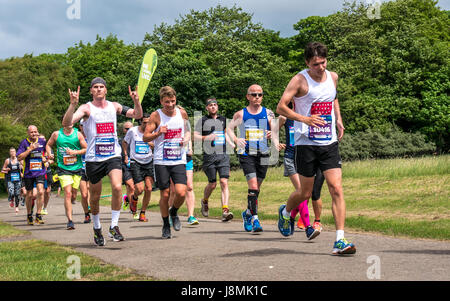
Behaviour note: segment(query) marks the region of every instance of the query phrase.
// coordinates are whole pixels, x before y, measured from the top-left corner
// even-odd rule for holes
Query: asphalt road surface
[[[275,223],[262,220],[263,232],[258,234],[244,232],[239,212],[234,212],[235,220],[225,223],[213,218],[199,218],[200,225],[188,227],[185,216],[180,216],[182,223],[182,230],[177,232],[172,229],[172,239],[166,240],[161,239],[162,220],[159,213],[147,212],[148,222],[139,222],[134,220],[129,212],[122,212],[119,223],[120,229],[125,238],[124,242],[114,242],[106,236],[110,222],[111,208],[101,206],[101,221],[106,242],[104,247],[97,247],[93,241],[93,224],[82,224],[84,216],[80,202],[74,205],[74,220],[76,229],[71,231],[66,230],[66,220],[62,198],[52,196],[48,209],[49,214],[44,216],[45,224],[30,226],[26,225],[26,209],[20,206],[21,210],[17,216],[4,199],[0,200],[0,220],[21,229],[31,231],[31,238],[51,241],[68,246],[109,263],[133,269],[139,273],[161,280],[206,281],[280,281],[284,280],[297,281],[309,280],[338,281],[379,281],[416,280],[429,281],[450,280],[450,242],[427,240],[393,238],[380,235],[346,232],[346,238],[356,245],[357,251],[355,255],[341,256],[332,256],[331,252],[335,235],[334,231],[324,232],[312,241],[307,240],[304,232],[296,231],[294,235],[288,238],[282,237]]]

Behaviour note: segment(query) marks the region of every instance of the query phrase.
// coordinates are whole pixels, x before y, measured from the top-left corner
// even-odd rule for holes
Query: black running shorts
[[[38,184],[44,184],[45,182],[45,175],[42,175],[37,177],[31,178],[23,178],[23,181],[25,185],[26,190],[28,191],[32,191],[35,183]]]
[[[102,178],[108,175],[113,169],[117,169],[122,170],[122,164],[121,159],[120,157],[116,157],[100,162],[86,162],[86,174],[89,179],[89,183],[95,184],[102,180]]]
[[[219,178],[229,178],[230,170],[230,160],[228,154],[221,154],[223,155],[218,155],[206,156],[206,154],[203,158],[203,170],[207,177],[209,183],[215,183],[217,180],[217,171],[219,174]]]
[[[145,177],[150,177],[154,178],[154,172],[153,161],[149,162],[151,163],[143,164],[135,161],[131,161],[131,166],[130,170],[135,184],[145,181]]]
[[[342,163],[338,147],[338,142],[332,143],[334,144],[324,146],[300,145],[295,146],[295,156],[297,171],[299,174],[305,177],[311,177],[315,176],[318,167],[323,172],[329,169],[337,168],[341,168]]]
[[[239,155],[239,161],[242,168],[246,177],[247,181],[252,178],[257,177],[257,179],[263,180],[266,176],[268,168],[268,163],[269,155]]]
[[[182,184],[187,185],[186,166],[185,164],[180,164],[176,165],[155,165],[155,177],[157,187],[161,190],[164,190],[170,187],[170,180],[171,178],[174,184]]]

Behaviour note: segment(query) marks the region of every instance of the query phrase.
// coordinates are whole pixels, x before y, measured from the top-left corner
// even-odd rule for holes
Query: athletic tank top
[[[135,126],[128,131],[124,139],[129,146],[129,155],[130,159],[135,161],[141,164],[147,164],[151,162],[153,158],[152,151],[148,143],[143,141],[143,133],[139,131],[139,126]]]
[[[64,132],[62,128],[59,131],[57,141],[56,139],[57,153],[57,164],[59,168],[66,170],[75,171],[80,169],[84,166],[81,159],[81,155],[68,155],[66,152],[67,147],[72,150],[80,150],[81,148],[78,137],[78,129],[74,128],[72,134],[67,136]]]
[[[290,119],[286,119],[284,126],[285,127],[286,143],[286,147],[284,155],[284,157],[291,159],[295,159],[295,147],[294,149],[295,143],[295,136],[294,121]]]
[[[6,175],[6,180],[8,181],[15,182],[19,182],[21,179],[21,173],[19,161],[16,158],[17,162],[13,164],[11,162],[11,158],[9,158],[9,162],[8,165],[7,165],[10,170]]]
[[[238,154],[245,155],[253,155],[268,154],[269,150],[267,142],[267,137],[265,131],[270,130],[270,126],[268,120],[266,107],[262,107],[261,112],[255,115],[248,112],[247,108],[243,108],[243,122],[240,126],[240,138],[244,138],[247,142],[245,150],[238,150]]]
[[[90,108],[90,117],[83,123],[87,144],[87,150],[85,158],[86,162],[101,162],[116,157],[121,157],[121,146],[119,145],[116,131],[117,127],[117,115],[116,110],[112,102],[107,101],[107,106],[104,110],[95,106],[90,101],[88,104]]]
[[[168,127],[168,132],[159,136],[154,140],[154,165],[171,165],[186,164],[186,148],[180,145],[184,138],[184,120],[178,107],[176,109],[176,115],[172,117],[165,115],[160,108],[157,111],[160,117],[160,124],[155,131],[156,133],[162,125]]]
[[[295,112],[303,116],[320,115],[326,122],[326,124],[317,128],[297,121],[294,122],[295,134],[295,145],[329,145],[337,141],[336,129],[335,126],[334,103],[336,95],[336,89],[330,72],[326,69],[325,72],[327,77],[325,81],[321,83],[312,80],[306,69],[300,72],[307,80],[308,88],[308,92],[305,96],[299,97],[294,97],[295,108]]]

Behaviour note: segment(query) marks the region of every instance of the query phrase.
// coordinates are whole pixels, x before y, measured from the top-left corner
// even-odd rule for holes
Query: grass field
[[[67,281],[72,280],[67,277],[67,271],[71,266],[72,262],[67,262],[68,257],[73,255],[78,256],[83,265],[80,265],[80,276],[83,281],[95,280],[96,281],[122,281],[145,280],[152,280],[151,278],[140,275],[129,269],[120,268],[113,265],[107,264],[96,258],[85,255],[75,251],[71,248],[62,246],[52,242],[30,239],[23,237],[31,233],[17,229],[10,225],[0,222],[0,240],[5,240],[0,243],[0,281]],[[18,237],[22,239],[13,241]]]
[[[343,184],[347,210],[346,228],[358,231],[381,233],[387,235],[444,240],[450,240],[450,154],[441,156],[404,159],[372,160],[351,162],[343,162]],[[281,203],[285,203],[293,188],[288,178],[283,177],[283,167],[270,167],[260,193],[258,214],[263,223],[274,223],[277,218],[277,210]],[[245,178],[241,170],[231,172],[229,183],[230,191],[230,208],[238,218],[247,205],[247,186]],[[331,211],[331,200],[326,183],[322,189],[323,211],[321,219],[326,229],[334,230],[334,221]],[[195,215],[200,216],[200,203],[207,180],[203,172],[194,172],[194,188],[196,199]],[[210,217],[219,218],[221,213],[220,189],[216,188],[210,199]],[[150,210],[159,211],[159,192],[155,191],[152,195]],[[109,180],[105,177],[102,195],[110,195]],[[106,197],[101,200],[102,205],[109,205],[111,197]],[[180,210],[181,214],[187,213],[184,205]],[[310,213],[313,218],[312,203],[309,203]]]

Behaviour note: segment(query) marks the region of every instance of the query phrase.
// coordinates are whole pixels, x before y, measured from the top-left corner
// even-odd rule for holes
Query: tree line
[[[145,112],[152,112],[160,106],[158,93],[160,86],[169,85],[176,89],[178,102],[192,115],[194,111],[204,111],[204,100],[212,95],[217,98],[221,114],[229,118],[247,104],[245,96],[248,86],[257,82],[264,90],[264,106],[274,110],[290,78],[304,68],[303,50],[307,42],[320,41],[329,47],[328,69],[339,73],[338,96],[346,132],[342,144],[343,158],[347,160],[378,157],[409,156],[448,152],[450,147],[449,130],[450,118],[449,81],[449,12],[438,7],[437,0],[399,0],[382,3],[379,18],[369,18],[367,14],[368,7],[365,3],[345,2],[341,10],[326,17],[311,16],[298,21],[293,27],[297,33],[290,37],[281,37],[279,33],[252,21],[252,15],[236,6],[230,8],[219,5],[203,11],[192,10],[175,21],[173,25],[162,23],[146,34],[140,44],[126,44],[114,35],[103,37],[97,36],[95,43],[77,42],[63,54],[26,55],[22,57],[13,57],[0,61],[0,151],[2,158],[8,157],[9,146],[17,146],[26,135],[26,126],[34,123],[46,137],[61,126],[61,121],[69,102],[68,89],[81,85],[80,103],[90,102],[89,83],[96,75],[105,78],[108,84],[108,99],[132,106],[127,87],[136,85],[142,57],[148,48],[154,48],[158,54],[158,67],[142,103]]]

